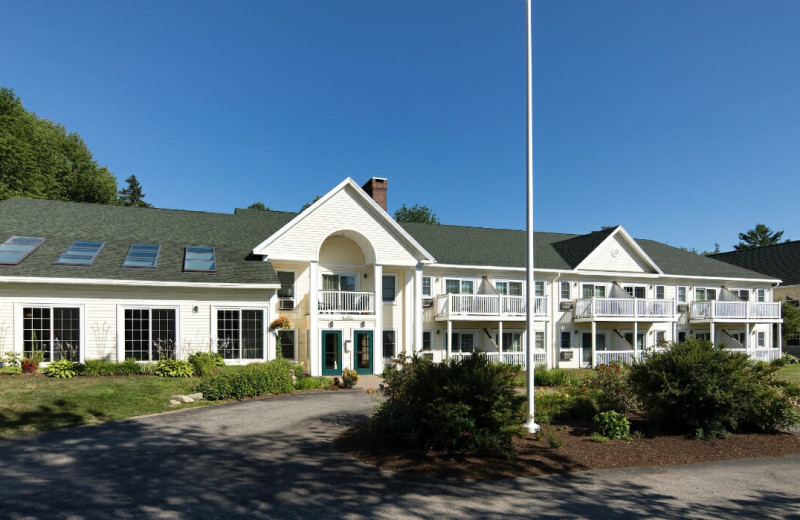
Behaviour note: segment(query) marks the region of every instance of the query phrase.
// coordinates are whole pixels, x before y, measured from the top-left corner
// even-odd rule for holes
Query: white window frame
[[[85,304],[79,304],[70,302],[44,303],[22,302],[14,304],[14,309],[13,350],[21,355],[24,353],[24,308],[49,308],[51,311],[51,333],[52,331],[52,313],[54,308],[77,308],[79,311],[79,333],[80,337],[79,344],[78,362],[85,363],[86,336],[85,315]],[[52,351],[52,336],[51,338],[51,353]]]
[[[399,344],[399,337],[397,329],[391,328],[385,328],[381,330],[382,337],[382,352],[383,362],[384,366],[390,366],[392,363],[392,359],[396,358],[399,353],[398,342]],[[386,343],[383,339],[383,334],[387,332],[392,332],[394,335],[394,353],[390,358],[385,355],[385,348]]]
[[[676,299],[677,303],[688,303],[688,299],[689,287],[681,285],[683,286],[677,286],[676,291]],[[681,289],[683,289],[683,296],[681,299]]]
[[[422,275],[422,296],[425,298],[431,298],[433,295],[433,281],[431,276],[427,275]],[[427,295],[426,293],[425,280],[428,280]]]
[[[559,297],[560,301],[571,301],[572,291],[572,281],[561,281],[559,287]],[[567,295],[568,296],[564,297],[564,290],[565,286]]]
[[[759,348],[766,348],[766,332],[762,331],[757,331],[756,334],[756,347]]]
[[[666,332],[664,331],[655,331],[655,345],[658,346],[662,344],[662,343],[666,341]]]
[[[526,286],[525,281],[521,279],[505,278],[495,278],[493,281],[493,286],[496,291],[502,295],[507,296],[526,296]],[[498,285],[499,283],[503,283],[507,284],[512,283],[520,284],[521,288],[521,295],[516,295],[504,294],[499,290]]]
[[[384,305],[394,305],[397,303],[398,287],[398,278],[397,274],[393,273],[384,273],[382,274],[380,290],[381,296],[381,300]],[[383,299],[383,279],[390,277],[394,279],[394,295],[391,301]]]
[[[442,287],[443,294],[447,294],[447,280],[454,280],[459,282],[459,293],[451,293],[454,294],[476,294],[477,287],[477,281],[475,277],[469,277],[453,275],[451,276],[443,276],[442,279],[443,286]],[[465,293],[461,292],[462,282],[472,282],[472,293]],[[524,286],[523,289],[524,292]]]
[[[642,344],[641,349],[639,347],[636,343],[638,342],[638,338],[634,338],[634,344],[633,342],[634,349],[640,350],[643,350],[647,348],[647,335],[646,331],[639,329],[638,334],[642,339]],[[627,342],[626,334],[633,336],[635,330],[631,329],[625,329],[620,331],[623,337]]]
[[[730,288],[729,291],[736,295],[739,299],[742,299],[745,301],[750,301],[752,291],[748,288],[740,288],[736,287],[738,288]],[[742,293],[746,293],[747,297],[746,300],[742,298]]]
[[[655,285],[654,290],[654,298],[657,299],[662,300],[666,299],[666,286],[664,285]],[[659,298],[659,289],[661,291],[661,295]]]
[[[284,357],[281,351],[282,358],[296,363],[299,361],[298,350],[298,330],[293,328],[291,329],[285,329],[276,331],[276,340],[280,333],[287,333],[291,332],[294,338],[294,357],[290,358]],[[276,358],[277,356],[277,350],[276,352]]]
[[[516,329],[504,329],[503,334],[512,334],[512,345],[513,343],[513,335],[519,335],[519,350],[511,350],[508,343],[504,341],[502,346],[503,352],[523,353],[525,349],[525,331]],[[493,335],[495,343],[499,346],[499,329],[493,329]],[[541,332],[540,330],[535,332]]]
[[[474,329],[452,329],[452,336],[459,335],[459,350],[455,351],[450,345],[450,352],[463,353],[465,352],[461,346],[461,337],[467,335],[472,336],[472,350],[475,351],[478,346],[476,339],[477,331]],[[443,332],[444,338],[443,343],[446,351],[448,347],[448,336],[446,331]]]
[[[429,352],[435,350],[435,330],[424,329],[423,332],[423,342],[420,346],[420,350],[425,352]],[[430,334],[429,348],[427,349],[424,348],[424,338],[425,334]]]
[[[268,308],[263,306],[242,306],[229,305],[225,306],[212,306],[210,319],[211,323],[211,336],[213,343],[212,347],[215,352],[218,352],[218,311],[228,311],[235,310],[240,312],[239,316],[240,322],[240,335],[241,333],[241,315],[242,311],[261,311],[263,322],[263,339],[262,337],[263,350],[261,358],[243,358],[242,355],[241,339],[240,337],[239,355],[238,359],[225,359],[226,364],[236,365],[254,362],[265,361],[268,359],[269,345],[269,315]]]
[[[590,282],[581,282],[580,287],[580,292],[581,298],[589,298],[584,296],[584,288],[588,286],[592,286],[593,297],[598,298],[608,298],[609,290],[609,283],[599,282]],[[597,290],[598,286],[603,288],[604,296],[597,296]]]
[[[175,340],[176,358],[181,349],[181,310],[180,306],[174,305],[161,305],[155,304],[151,305],[117,305],[117,361],[121,362],[125,360],[125,310],[149,310],[152,321],[152,310],[174,310],[175,314]],[[152,359],[141,362],[145,363],[156,362]],[[152,323],[150,323],[150,331],[152,335]]]
[[[325,291],[324,286],[324,275],[348,276],[354,278],[354,292],[360,291],[360,279],[361,273],[358,271],[334,270],[322,269],[321,267],[319,275],[318,286],[320,291]],[[336,291],[347,292],[349,291],[342,291],[340,288]],[[340,282],[338,287],[341,287]]]
[[[762,288],[756,288],[758,289],[754,289],[755,297],[755,301],[760,303],[768,301],[767,300],[767,290]]]
[[[620,285],[622,285],[622,289],[627,293],[627,288],[631,288],[633,289],[632,293],[628,293],[631,297],[643,299],[648,297],[647,284],[629,283],[625,283]],[[643,297],[639,297],[635,296],[636,289],[641,289],[644,295]]]
[[[705,286],[694,286],[694,292],[695,300],[693,301],[700,302],[712,301],[716,300],[719,295],[720,289],[719,287]],[[709,289],[715,291],[715,298],[712,299],[708,299],[708,293]],[[703,290],[704,299],[702,300],[698,299],[698,293]]]
[[[293,296],[291,298],[278,296],[278,300],[279,302],[278,306],[279,310],[291,310],[289,309],[283,309],[280,302],[285,301],[292,300],[292,310],[296,309],[297,305],[297,283],[298,275],[297,270],[289,269],[276,269],[276,273],[283,272],[288,273],[292,273],[294,278],[294,282],[292,285],[292,292]],[[280,290],[279,288],[276,292],[276,295]]]

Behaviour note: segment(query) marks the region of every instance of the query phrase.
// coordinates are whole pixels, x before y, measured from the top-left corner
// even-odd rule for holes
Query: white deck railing
[[[371,292],[345,291],[319,291],[318,296],[318,309],[321,314],[373,314],[375,311],[375,295]]]
[[[576,300],[575,313],[575,318],[589,318],[593,319],[612,318],[674,318],[676,314],[675,301],[670,299],[615,298],[584,298]]]
[[[503,363],[517,366],[521,366],[525,371],[526,367],[526,357],[524,352],[496,352],[483,352],[490,361],[496,363]],[[534,351],[534,361],[536,365],[542,365],[546,364],[546,353],[541,350]],[[450,358],[460,360],[473,354],[466,352],[451,352]]]
[[[597,365],[607,365],[613,362],[618,362],[624,364],[630,364],[643,359],[643,351],[624,350],[626,351],[596,351],[595,361]]]
[[[704,302],[693,302],[691,305],[691,320],[734,319],[781,319],[781,302],[719,301],[715,300]]]
[[[725,351],[747,354],[752,360],[768,362],[781,357],[781,350],[778,348],[759,348],[755,349],[737,348],[726,348]]]
[[[438,316],[525,316],[526,310],[526,297],[522,296],[487,295],[472,295],[447,294],[436,296],[436,311]],[[533,315],[545,315],[547,311],[547,298],[542,296],[536,296],[533,302]]]

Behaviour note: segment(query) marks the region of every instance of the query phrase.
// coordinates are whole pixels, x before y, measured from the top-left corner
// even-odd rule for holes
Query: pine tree
[[[125,206],[148,207],[152,207],[152,205],[144,201],[145,194],[142,192],[142,188],[134,173],[125,180],[128,185],[125,189],[119,191],[118,203]]]

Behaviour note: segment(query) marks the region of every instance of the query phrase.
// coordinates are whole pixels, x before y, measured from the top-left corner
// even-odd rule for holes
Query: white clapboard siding
[[[620,239],[619,235],[613,235],[601,244],[591,253],[587,257],[580,265],[580,270],[605,271],[639,273],[646,273],[655,272],[654,270],[642,256],[624,240]]]

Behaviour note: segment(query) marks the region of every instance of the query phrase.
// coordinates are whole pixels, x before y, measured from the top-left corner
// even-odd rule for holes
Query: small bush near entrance
[[[510,458],[515,455],[512,439],[526,421],[525,396],[515,391],[513,370],[506,365],[490,363],[484,354],[475,353],[471,356],[438,364],[419,357],[400,359],[395,367],[383,373],[389,387],[385,391],[385,398],[371,418],[368,430],[373,434],[401,439],[410,447],[426,450],[465,451],[499,454]]]
[[[628,413],[640,411],[641,405],[639,398],[630,384],[626,373],[619,364],[596,366],[596,372],[590,384],[597,392],[597,403],[602,411],[614,411],[622,413]]]
[[[634,364],[629,371],[629,378],[647,410],[660,427],[677,428],[701,438],[722,436],[746,426],[765,431],[774,431],[790,427],[800,422],[800,413],[794,403],[800,391],[796,385],[777,380],[774,375],[778,368],[764,363],[752,363],[746,354],[729,352],[708,342],[691,338],[687,342],[669,345],[664,351],[648,353],[643,363]]]
[[[621,439],[630,440],[630,423],[623,413],[612,411],[608,411],[596,415],[593,420],[595,432],[609,439]]]
[[[293,389],[291,375],[292,365],[284,360],[274,360],[263,363],[252,363],[235,372],[221,374],[205,378],[197,385],[197,391],[202,393],[205,398],[209,400],[240,399],[271,394],[291,393]]]
[[[192,354],[188,357],[188,361],[194,367],[194,373],[201,377],[206,377],[212,375],[217,372],[218,367],[225,365],[224,359],[220,353],[214,352],[197,352]]]

